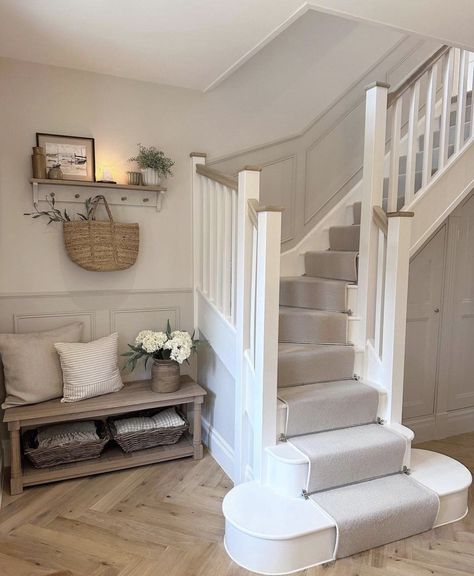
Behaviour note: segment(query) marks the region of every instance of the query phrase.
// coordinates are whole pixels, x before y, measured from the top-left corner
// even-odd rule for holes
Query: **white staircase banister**
[[[217,170],[213,169],[201,162],[196,164],[195,170],[197,174],[204,176],[213,181],[223,185],[229,188],[237,190],[238,186],[238,181],[230,176],[224,174]]]

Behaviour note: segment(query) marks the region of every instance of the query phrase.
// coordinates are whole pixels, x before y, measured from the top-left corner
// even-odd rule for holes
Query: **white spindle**
[[[215,301],[216,295],[216,255],[217,233],[216,197],[216,182],[212,181],[211,180],[210,185],[209,221],[210,233],[210,262],[209,266],[210,274],[210,283],[209,298],[213,301]]]
[[[202,286],[204,294],[209,294],[210,284],[210,182],[206,179],[202,178],[203,189],[203,223],[202,227],[203,231],[203,286]]]
[[[437,76],[438,67],[436,62],[428,73],[428,81],[426,97],[425,119],[423,163],[422,186],[426,186],[431,179],[432,167],[433,141],[433,134],[436,100]]]
[[[418,79],[412,87],[410,91],[409,102],[410,104],[407,137],[407,161],[406,168],[405,191],[405,204],[409,204],[413,200],[415,192],[416,157],[418,146],[417,138],[418,136],[418,118],[420,87],[420,82]]]
[[[449,138],[450,120],[454,67],[454,49],[450,49],[445,57],[443,73],[443,83],[442,106],[440,132],[440,141],[438,163],[438,170],[441,170],[447,162],[449,155]]]
[[[249,344],[250,357],[252,361],[252,366],[255,367],[255,343],[256,321],[256,305],[257,283],[257,240],[258,242],[257,233],[257,229],[254,227],[252,231],[251,244],[252,242],[251,271],[250,307],[250,315],[248,340]]]
[[[196,170],[197,164],[205,164],[205,155],[201,154],[191,154],[191,173],[192,191],[193,213],[193,233],[194,255],[193,261],[194,305],[194,328],[198,329],[198,289],[202,290],[203,280],[203,188],[204,184],[202,181],[202,177],[197,174]]]
[[[389,181],[389,186],[387,206],[388,211],[393,212],[397,210],[399,189],[399,169],[400,147],[400,137],[402,113],[402,99],[400,96],[396,101],[392,109],[391,136],[390,168]]]
[[[238,247],[237,241],[238,239],[238,211],[237,190],[231,190],[231,207],[232,231],[231,268],[231,312],[232,324],[236,325],[236,299],[237,277]]]
[[[470,88],[471,92],[470,105],[470,113],[469,117],[470,125],[470,135],[472,139],[474,136],[474,60],[470,60],[472,78],[471,79],[471,84]]]
[[[377,270],[376,306],[375,325],[375,349],[380,357],[382,356],[383,334],[384,304],[385,281],[386,269],[386,238],[384,233],[379,229],[378,236],[378,247]]]
[[[468,52],[465,50],[461,50],[460,57],[457,102],[456,126],[455,147],[455,153],[463,146],[464,142],[465,119],[466,111],[466,96],[467,86],[468,64]]]
[[[222,283],[223,305],[223,313],[227,318],[231,318],[231,280],[232,252],[232,227],[233,223],[232,218],[232,195],[232,190],[228,188],[223,189],[224,199],[224,231],[223,254],[223,270],[224,270]]]
[[[222,184],[216,183],[216,290],[215,299],[217,308],[222,311],[223,296],[222,283],[224,275],[223,261],[224,255],[224,196],[223,198],[224,188]]]

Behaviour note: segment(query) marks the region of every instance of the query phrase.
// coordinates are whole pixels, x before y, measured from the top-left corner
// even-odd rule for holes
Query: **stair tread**
[[[323,284],[337,286],[345,286],[348,284],[353,284],[354,282],[343,280],[333,279],[321,277],[305,276],[289,276],[287,277],[281,277],[280,280],[281,283],[294,283],[315,284],[313,285]]]
[[[299,316],[303,318],[307,318],[308,316],[319,317],[338,317],[342,318],[347,319],[347,314],[343,313],[345,312],[326,310],[312,309],[284,306],[280,306],[280,315],[284,314],[292,316]]]
[[[336,557],[340,558],[423,532],[431,529],[435,522],[439,506],[438,496],[405,474],[397,474],[381,478],[318,493],[309,497],[320,506],[336,521],[339,531],[339,539]]]
[[[353,346],[348,344],[330,344],[332,345],[324,344],[315,344],[297,343],[281,342],[278,346],[280,355],[296,355],[306,353],[312,353],[320,355],[333,354],[340,352],[345,352],[349,350],[353,350]]]
[[[328,250],[324,251],[309,251],[305,253],[305,271],[306,275],[315,277],[342,280],[353,282],[357,281],[357,267],[358,251],[347,251]]]
[[[359,426],[299,436],[288,441],[306,455],[311,464],[306,488],[309,493],[400,472],[402,468],[407,445],[406,439],[388,428],[377,424],[368,424]]]

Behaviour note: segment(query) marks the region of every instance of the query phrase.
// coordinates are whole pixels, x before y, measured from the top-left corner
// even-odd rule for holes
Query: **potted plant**
[[[137,156],[129,158],[129,162],[136,162],[141,170],[144,184],[156,186],[160,184],[162,178],[172,174],[171,168],[174,164],[174,161],[165,156],[164,152],[153,146],[147,147],[143,146],[139,142],[138,147],[139,151]]]
[[[125,367],[133,371],[141,358],[145,357],[145,367],[151,358],[153,362],[151,385],[152,390],[159,393],[169,393],[178,390],[180,385],[180,366],[184,361],[188,362],[189,357],[196,349],[197,341],[188,332],[176,330],[172,332],[168,319],[166,332],[160,332],[149,330],[143,330],[139,332],[133,345],[129,344],[130,350],[122,355],[128,357]]]

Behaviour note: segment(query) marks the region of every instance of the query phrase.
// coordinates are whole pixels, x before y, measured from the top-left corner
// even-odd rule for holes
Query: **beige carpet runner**
[[[340,558],[431,529],[438,513],[439,501],[436,495],[420,485],[406,474],[403,465],[408,442],[404,437],[376,420],[380,393],[375,389],[353,378],[355,350],[348,338],[347,285],[357,281],[357,273],[361,206],[357,202],[353,207],[354,225],[332,227],[329,231],[330,250],[305,253],[305,276],[281,278],[280,294],[278,396],[286,407],[285,439],[304,455],[309,464],[306,485],[301,487],[309,501],[325,510],[335,521],[339,532],[335,557]]]

